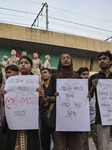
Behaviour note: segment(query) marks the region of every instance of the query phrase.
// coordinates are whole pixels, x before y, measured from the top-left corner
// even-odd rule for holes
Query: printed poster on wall
[[[39,95],[37,91],[35,90],[38,88],[39,84],[38,76],[34,75],[21,75],[19,76],[13,76],[8,78],[5,85],[5,89],[7,92],[4,97],[5,109],[6,118],[8,125],[9,129],[14,130],[21,130],[34,129],[38,129],[38,111]]]
[[[112,125],[112,79],[99,79],[98,82],[97,90],[98,102],[100,110],[101,119],[102,123],[102,125]]]
[[[59,94],[59,96],[57,96],[56,103],[56,131],[90,131],[90,123],[89,106],[89,101],[87,97],[88,93],[88,79],[57,79],[57,91]]]

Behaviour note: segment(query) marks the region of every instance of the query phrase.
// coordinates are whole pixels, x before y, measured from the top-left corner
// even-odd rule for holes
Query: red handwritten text
[[[16,97],[12,98],[10,97],[6,97],[5,104],[5,106],[9,109],[11,109],[11,106],[16,105],[16,106],[31,105],[36,105],[38,102],[38,97],[37,97],[31,93],[27,95],[22,94],[24,93],[18,92],[20,93],[17,93]]]

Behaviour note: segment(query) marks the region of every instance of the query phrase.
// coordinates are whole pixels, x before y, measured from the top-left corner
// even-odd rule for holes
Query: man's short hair
[[[108,50],[104,52],[100,52],[97,57],[99,58],[100,57],[103,55],[108,56],[111,61],[112,59],[112,55],[110,51]]]
[[[52,73],[51,69],[47,68],[43,68],[42,67],[41,72],[44,70],[47,70],[51,75]]]
[[[85,71],[89,72],[89,69],[86,67],[82,67],[77,70],[77,74],[81,75],[82,73],[83,72]]]
[[[13,71],[18,72],[19,70],[18,66],[14,65],[8,65],[7,67],[6,65],[5,72],[9,69]]]

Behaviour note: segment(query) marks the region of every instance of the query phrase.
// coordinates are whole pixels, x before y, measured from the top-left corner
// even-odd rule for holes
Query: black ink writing
[[[71,86],[73,86],[73,90],[82,91],[83,91],[83,86],[80,86],[76,83]]]
[[[100,88],[104,90],[107,89],[112,89],[112,83],[108,81],[107,82],[103,83],[105,82],[101,83],[101,81],[99,84]]]
[[[81,103],[75,102],[74,101],[74,106],[78,107],[76,108],[81,108]]]
[[[107,97],[102,97],[101,100],[107,100]]]
[[[68,91],[72,90],[72,87],[68,84],[63,84],[61,88],[59,89],[62,91]]]
[[[36,79],[37,80],[31,79],[26,79],[26,83],[38,83],[38,80]]]
[[[24,79],[15,79],[15,83],[24,83]]]
[[[101,103],[102,108],[103,107],[107,107],[111,105],[106,101],[103,103]]]
[[[71,107],[67,112],[67,113],[66,117],[69,118],[71,118],[71,120],[73,116],[76,116],[75,108],[73,107]]]
[[[110,114],[112,112],[112,108],[107,108],[107,110]]]
[[[27,116],[27,110],[22,110],[24,111],[16,111],[12,114],[15,116],[21,117],[26,116]]]
[[[106,121],[111,122],[112,120],[112,119],[109,119]]]
[[[112,100],[112,97],[109,97],[108,100]]]
[[[102,96],[108,96],[108,92],[106,91],[99,91],[99,95]]]
[[[106,114],[102,114],[102,117],[107,118],[111,117],[110,116],[107,112]]]
[[[8,83],[14,83],[14,79],[10,79],[9,78]]]
[[[62,102],[62,106],[64,106],[68,108],[70,106],[70,102],[68,101],[64,102]]]
[[[19,91],[28,91],[28,87],[22,86],[18,86],[16,90]]]
[[[71,90],[69,93],[64,93],[66,94],[66,98],[69,99],[70,98],[74,98],[74,94]]]

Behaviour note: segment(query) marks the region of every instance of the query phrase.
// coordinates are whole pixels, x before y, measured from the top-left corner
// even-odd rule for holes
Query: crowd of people
[[[55,130],[56,126],[56,99],[59,94],[56,90],[56,85],[57,79],[88,79],[89,86],[87,95],[90,106],[90,115],[91,135],[95,144],[97,150],[109,150],[110,130],[110,126],[103,126],[101,121],[101,117],[99,107],[97,93],[97,89],[96,87],[98,83],[98,79],[112,79],[112,73],[110,69],[112,61],[112,55],[109,51],[101,52],[97,57],[100,71],[89,78],[89,69],[86,67],[82,67],[75,71],[73,69],[72,57],[67,53],[60,55],[58,66],[55,74],[52,74],[52,71],[48,68],[41,68],[41,77],[43,82],[40,85],[38,89],[36,89],[39,94],[39,129],[29,130],[12,130],[8,127],[5,115],[4,107],[4,95],[8,92],[4,90],[4,85],[1,85],[0,94],[0,149],[2,150],[6,149],[7,150],[51,150],[51,140],[53,145],[52,149],[57,150],[89,150],[89,132],[79,131],[78,132],[74,131],[61,132]],[[19,67],[16,65],[8,65],[5,69],[6,77],[7,79],[12,76],[20,75],[33,75],[32,71],[31,73],[33,63],[31,59],[27,56],[22,56],[19,60]],[[63,117],[62,120],[63,122]]]

